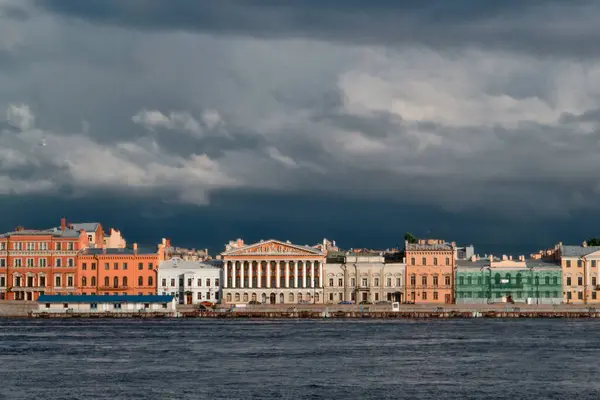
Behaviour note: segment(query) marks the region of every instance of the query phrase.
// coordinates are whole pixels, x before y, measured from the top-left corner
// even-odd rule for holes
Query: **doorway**
[[[270,296],[270,304],[276,304],[276,296],[273,292]]]
[[[445,297],[445,303],[447,304],[451,304],[451,298],[450,294],[446,294]]]
[[[185,304],[192,304],[192,293],[186,293],[186,300]]]

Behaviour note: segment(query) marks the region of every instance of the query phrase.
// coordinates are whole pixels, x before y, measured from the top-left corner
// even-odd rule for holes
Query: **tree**
[[[600,246],[600,237],[595,237],[588,239],[587,244],[587,246]]]
[[[409,243],[417,243],[418,241],[416,237],[411,233],[410,232],[406,232],[404,236],[405,241],[406,241]]]

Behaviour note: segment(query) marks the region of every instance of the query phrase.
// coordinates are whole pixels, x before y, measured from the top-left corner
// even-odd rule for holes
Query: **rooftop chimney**
[[[508,259],[507,255],[502,255],[502,261],[504,261],[508,260]]]
[[[509,257],[510,262],[511,261],[513,260],[513,256],[511,254]]]
[[[583,247],[585,247],[583,248],[587,247],[587,242],[585,241],[583,241],[582,246]]]
[[[137,244],[138,243],[133,243],[133,248],[134,252],[137,252],[138,247]]]
[[[66,218],[61,218],[61,229],[63,232],[66,228]]]

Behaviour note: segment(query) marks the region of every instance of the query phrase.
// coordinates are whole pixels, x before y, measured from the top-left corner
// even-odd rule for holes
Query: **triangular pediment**
[[[585,258],[600,258],[600,250],[596,250],[598,251],[595,251],[586,255],[585,254]]]
[[[317,249],[293,244],[276,240],[269,240],[230,250],[222,253],[223,256],[241,256],[243,255],[254,256],[324,256],[324,253]]]

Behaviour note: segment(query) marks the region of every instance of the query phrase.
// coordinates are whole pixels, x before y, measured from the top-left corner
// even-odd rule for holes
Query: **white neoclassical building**
[[[226,247],[226,251],[221,254],[223,262],[223,303],[248,303],[252,302],[276,304],[323,303],[323,266],[325,259],[325,254],[317,248],[306,246],[302,246],[276,240],[269,240],[247,245],[239,239],[229,243]]]
[[[179,304],[197,304],[206,301],[216,303],[221,300],[221,268],[208,263],[197,261],[189,261],[178,258],[172,258],[160,263],[158,269],[158,284],[157,293],[163,295],[170,295],[174,296]]]
[[[405,260],[388,260],[382,255],[378,253],[341,253],[337,255],[330,255],[325,266],[325,303],[338,303],[342,301],[351,301],[357,303],[364,301],[375,303],[382,301],[394,301],[401,302],[405,301],[405,271],[406,267]]]

